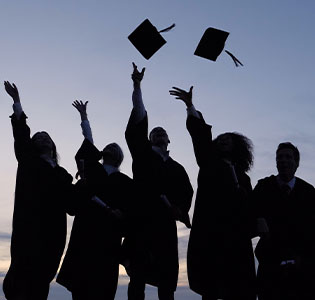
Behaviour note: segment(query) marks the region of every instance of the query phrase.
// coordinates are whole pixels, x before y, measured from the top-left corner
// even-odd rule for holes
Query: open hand
[[[72,103],[72,107],[73,105],[79,112],[82,117],[82,115],[86,116],[87,114],[87,106],[88,102],[87,100],[84,104],[81,100],[79,101],[80,100],[76,100]]]
[[[8,81],[4,81],[4,86],[6,91],[12,98],[14,102],[14,103],[19,102],[20,102],[19,93],[17,88],[15,84],[13,82],[12,84]]]
[[[175,100],[176,99],[182,100],[185,103],[187,107],[191,107],[192,105],[192,94],[193,86],[191,86],[188,92],[179,88],[175,87],[171,87],[174,89],[169,91],[170,95],[175,96]]]
[[[144,69],[143,67],[141,72],[138,71],[137,67],[133,61],[132,65],[133,63],[133,72],[131,76],[131,77],[133,81],[135,86],[140,87],[140,83],[142,80],[144,76],[145,68]]]

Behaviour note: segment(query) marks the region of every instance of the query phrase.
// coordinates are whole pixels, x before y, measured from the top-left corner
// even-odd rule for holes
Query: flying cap
[[[176,26],[174,24],[167,28],[159,31],[157,29],[147,18],[127,37],[130,41],[141,54],[147,59],[151,58],[165,43],[166,45],[166,40],[162,37],[160,33],[166,32]]]
[[[216,61],[217,57],[220,55],[224,48],[225,44],[225,43],[229,35],[229,32],[228,32],[211,27],[206,29],[194,53],[194,55],[198,56],[214,61]],[[230,52],[226,50],[225,51],[233,60],[236,66],[238,67],[239,65],[243,66],[243,64]]]

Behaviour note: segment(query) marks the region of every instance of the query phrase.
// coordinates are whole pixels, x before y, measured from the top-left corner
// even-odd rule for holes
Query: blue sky
[[[56,143],[62,166],[75,175],[74,155],[82,140],[79,115],[70,104],[76,99],[89,100],[88,112],[96,145],[101,148],[107,143],[115,141],[121,145],[126,156],[121,170],[131,176],[131,160],[124,138],[124,132],[131,108],[132,83],[130,77],[133,61],[140,67],[147,67],[142,87],[144,100],[149,116],[149,127],[160,125],[165,127],[169,134],[171,155],[184,165],[195,189],[198,170],[195,162],[190,138],[185,128],[186,111],[183,104],[169,96],[168,91],[173,85],[186,89],[194,85],[193,99],[196,107],[202,111],[206,120],[213,125],[214,136],[226,131],[238,131],[252,139],[255,147],[255,164],[250,174],[253,185],[262,177],[275,173],[275,150],[279,142],[290,141],[296,144],[301,152],[301,162],[297,175],[314,184],[315,180],[315,134],[314,77],[315,47],[314,37],[315,19],[315,3],[310,0],[297,1],[289,0],[244,1],[224,0],[207,1],[169,0],[154,1],[150,0],[70,1],[1,0],[0,23],[2,40],[0,50],[0,81],[9,80],[15,82],[19,88],[23,107],[28,116],[32,131],[45,130],[49,132]],[[12,113],[11,101],[2,87],[0,97],[2,154],[0,158],[0,275],[5,273],[9,263],[9,239],[11,228],[16,168],[10,124],[8,116]],[[176,22],[176,28],[164,34],[167,44],[147,62],[128,41],[127,36],[147,17],[160,30]],[[225,47],[243,62],[244,67],[236,68],[229,56],[222,54],[215,63],[192,55],[204,31],[210,26],[231,32]],[[180,285],[187,285],[185,269],[186,244],[189,232],[179,226],[180,238],[181,268]]]

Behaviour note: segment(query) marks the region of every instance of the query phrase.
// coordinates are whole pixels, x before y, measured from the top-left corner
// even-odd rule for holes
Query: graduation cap
[[[167,28],[159,31],[152,24],[147,18],[128,36],[128,38],[138,51],[147,59],[151,58],[166,42],[164,38],[162,37],[160,33],[169,31],[176,25],[173,24]]]
[[[229,32],[228,32],[211,27],[206,29],[194,53],[194,55],[198,56],[214,61],[216,61],[217,57],[220,55],[224,48],[226,39],[229,35]],[[233,60],[237,68],[239,65],[243,66],[243,64],[230,52],[226,50],[225,51]]]

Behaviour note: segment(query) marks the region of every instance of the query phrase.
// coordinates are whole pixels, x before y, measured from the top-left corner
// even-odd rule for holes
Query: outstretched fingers
[[[80,104],[78,100],[76,100],[72,103],[72,107],[73,106],[78,109],[78,107]]]
[[[172,88],[169,92],[171,96],[175,96],[175,99],[180,100],[182,100],[187,106],[191,106],[192,104],[192,94],[193,86],[191,86],[189,90],[190,91],[186,91],[177,87],[172,87]]]
[[[177,87],[172,87],[173,90],[170,90],[170,93],[172,91],[177,92],[175,91],[180,92],[181,92],[181,93],[186,91]]]
[[[133,62],[132,61],[133,69],[133,74],[139,74],[143,76],[145,71],[145,67],[143,68],[142,69],[140,73],[139,71],[136,64]]]
[[[139,71],[137,69],[137,65],[133,62],[132,61],[133,68],[133,72]]]
[[[4,81],[4,86],[7,93],[13,98],[14,102],[18,102],[20,101],[19,98],[19,94],[18,89],[14,83],[11,84],[9,81]]]
[[[131,76],[132,79],[135,83],[140,84],[140,83],[144,76],[145,68],[142,68],[141,72],[138,71],[137,65],[133,62],[132,61],[133,68],[133,72]]]
[[[188,92],[184,90],[177,87],[171,87],[174,89],[169,91],[171,93],[177,94],[175,93],[180,94],[186,95],[191,94],[192,94],[193,86],[191,86]]]
[[[4,85],[7,92],[8,92],[8,89],[12,89],[13,88],[9,81],[4,81]]]
[[[73,105],[80,113],[82,112],[86,112],[86,108],[87,108],[88,101],[87,100],[84,104],[82,100],[78,101],[80,100],[76,100],[72,103],[72,107]]]

